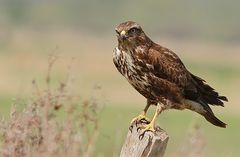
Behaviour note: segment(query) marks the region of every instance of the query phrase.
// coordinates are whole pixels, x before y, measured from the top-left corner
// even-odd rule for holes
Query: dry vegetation
[[[70,88],[72,82],[70,76],[65,81],[60,83],[58,88],[54,89],[51,88],[51,76],[50,76],[52,67],[57,58],[56,56],[51,56],[49,59],[49,64],[47,78],[46,76],[47,89],[42,91],[38,87],[36,81],[33,81],[34,91],[36,93],[32,99],[27,102],[23,110],[17,109],[20,101],[16,101],[13,105],[9,120],[3,120],[0,124],[0,133],[1,137],[0,148],[0,156],[5,157],[33,157],[31,156],[40,157],[67,157],[65,156],[74,157],[80,156],[87,157],[92,156],[94,149],[94,144],[97,138],[98,132],[97,108],[97,104],[94,99],[79,102],[73,95]]]
[[[23,101],[17,100],[13,103],[9,120],[2,120],[0,123],[0,157],[33,157],[31,156],[40,157],[63,157],[67,156],[72,157],[91,157],[95,155],[96,143],[99,132],[98,109],[99,109],[98,102],[93,98],[84,101],[82,100],[71,92],[73,84],[72,78],[70,74],[67,77],[65,81],[59,83],[58,87],[54,88],[52,86],[51,74],[53,66],[58,57],[55,55],[51,55],[49,59],[48,69],[46,79],[47,88],[43,90],[39,87],[37,82],[33,80],[32,84],[34,91],[33,97],[26,102],[24,100],[24,109],[19,109]],[[203,134],[199,127],[194,127],[187,136],[185,141],[181,143],[180,147],[175,153],[168,153],[173,157],[177,156],[192,157],[198,157],[205,156],[205,142]],[[119,154],[118,152],[114,152],[114,156]]]

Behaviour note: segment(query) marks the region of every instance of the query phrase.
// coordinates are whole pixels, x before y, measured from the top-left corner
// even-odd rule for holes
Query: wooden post
[[[144,121],[138,121],[134,122],[132,126],[130,126],[129,131],[127,137],[123,146],[119,157],[163,157],[165,152],[166,146],[167,148],[168,137],[167,133],[158,126],[157,125],[156,130],[155,132],[147,131],[142,137],[140,136],[142,133],[142,129],[137,129],[140,127],[147,125],[148,122]]]

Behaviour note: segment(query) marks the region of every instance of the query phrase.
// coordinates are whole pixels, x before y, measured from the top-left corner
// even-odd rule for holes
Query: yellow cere
[[[121,36],[122,36],[126,34],[127,33],[123,30],[122,32],[121,30],[121,34],[120,32]]]

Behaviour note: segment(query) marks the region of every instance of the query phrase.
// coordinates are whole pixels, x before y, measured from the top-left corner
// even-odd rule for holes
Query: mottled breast
[[[148,82],[146,73],[140,72],[142,71],[141,69],[142,67],[135,63],[138,61],[133,57],[133,56],[131,51],[120,51],[117,46],[114,50],[113,59],[115,65],[119,72],[127,79],[130,84],[142,94],[145,96],[144,91],[147,92],[145,91],[149,88],[149,84]]]

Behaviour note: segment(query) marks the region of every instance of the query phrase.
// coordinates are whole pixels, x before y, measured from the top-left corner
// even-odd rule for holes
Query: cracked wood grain
[[[130,126],[128,134],[119,156],[120,157],[163,157],[167,146],[167,143],[169,138],[166,132],[159,127],[157,126],[155,132],[146,132],[142,138],[139,138],[142,132],[140,128],[148,124],[147,123],[146,121],[138,121],[134,122],[132,126]]]

